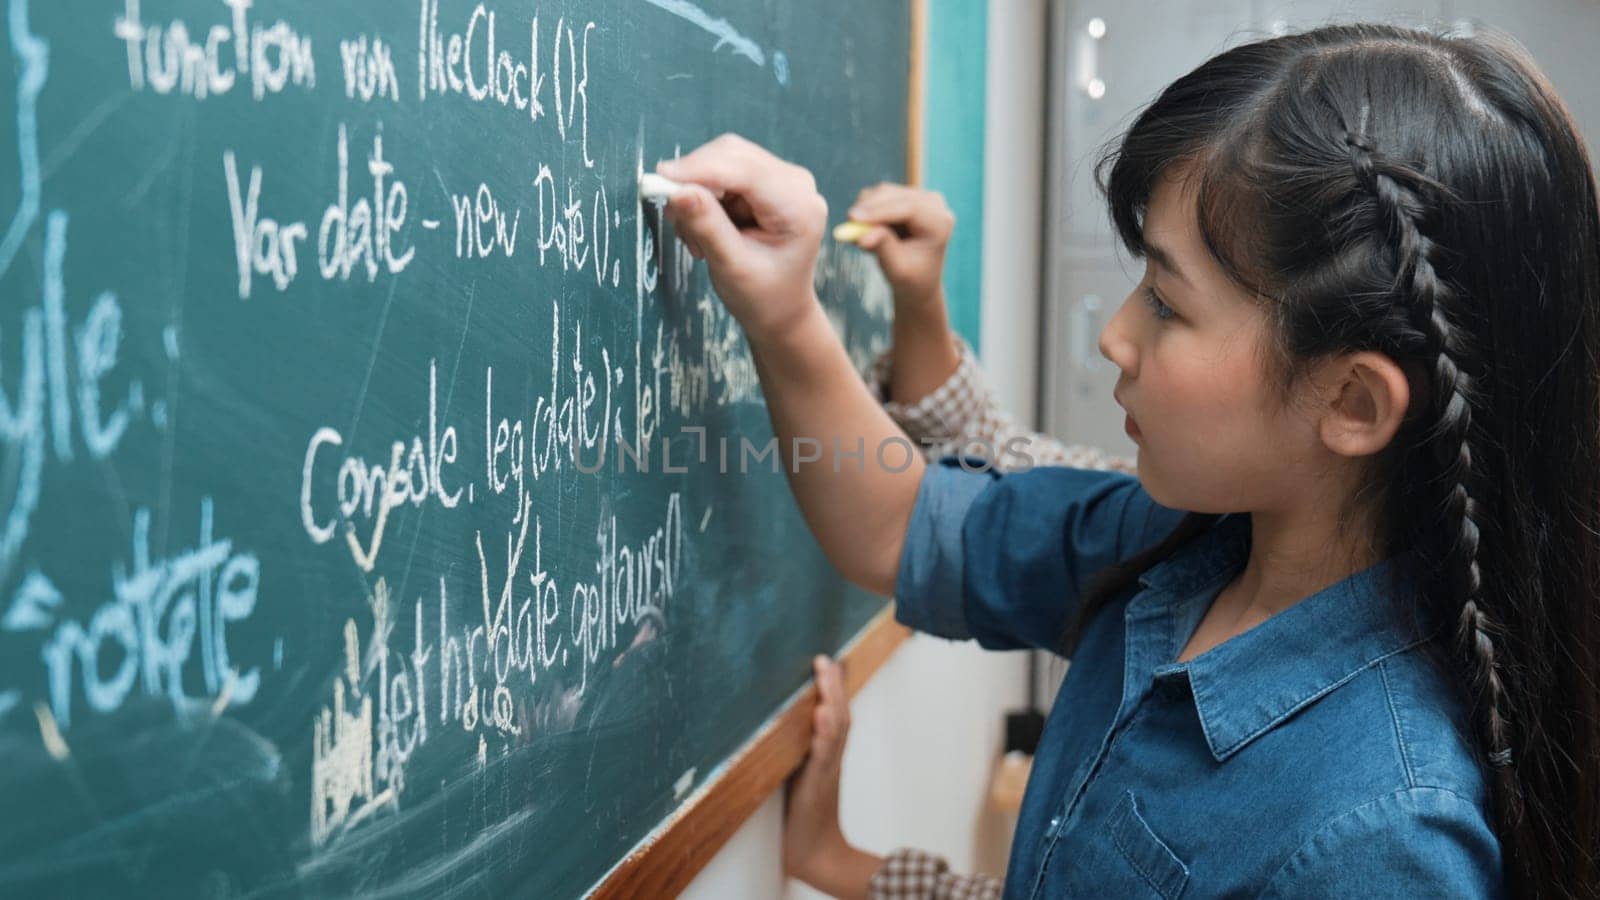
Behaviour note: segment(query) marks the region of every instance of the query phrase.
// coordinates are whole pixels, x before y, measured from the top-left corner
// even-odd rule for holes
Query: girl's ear
[[[1403,423],[1410,403],[1409,383],[1403,369],[1387,355],[1372,350],[1343,355],[1330,363],[1321,383],[1327,386],[1326,402],[1318,427],[1320,439],[1332,452],[1349,457],[1374,455],[1388,445]]]

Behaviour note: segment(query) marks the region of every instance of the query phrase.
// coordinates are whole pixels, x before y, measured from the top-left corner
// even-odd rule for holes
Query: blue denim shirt
[[[1243,569],[1250,548],[1250,518],[1231,513],[1151,570],[1090,620],[1050,713],[1018,819],[1005,885],[1007,898],[1081,896],[1479,897],[1503,894],[1500,849],[1487,817],[1487,775],[1476,761],[1465,706],[1449,679],[1425,654],[1426,642],[1449,634],[1412,620],[1394,594],[1415,585],[1408,554],[1387,559],[1317,593],[1185,663],[1174,662],[1218,592]],[[963,469],[952,456],[928,467],[908,529],[896,585],[897,619],[918,630],[995,649],[1036,648],[1059,651],[1059,637],[1090,577],[1169,535],[1184,513],[1156,504],[1132,475],[1051,467],[1007,475]]]

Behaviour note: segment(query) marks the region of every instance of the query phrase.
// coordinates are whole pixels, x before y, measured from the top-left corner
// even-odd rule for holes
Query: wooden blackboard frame
[[[807,755],[811,732],[811,722],[818,696],[810,680],[758,732],[729,759],[721,776],[709,780],[670,818],[649,835],[598,884],[591,896],[606,898],[665,897],[679,894],[762,804],[786,783]],[[840,653],[848,693],[853,698],[911,632],[893,619],[893,605],[880,612]]]
[[[674,896],[683,891],[757,809],[787,782],[808,754],[812,718],[817,699],[813,681],[806,682],[767,723],[729,758],[719,777],[708,779],[674,814],[654,829],[595,886],[590,896],[605,898]],[[853,698],[911,633],[895,621],[892,604],[875,616],[840,652],[848,695]],[[907,182],[916,186],[922,183],[923,152],[924,56],[926,28],[926,0],[908,0],[911,26],[908,108]]]

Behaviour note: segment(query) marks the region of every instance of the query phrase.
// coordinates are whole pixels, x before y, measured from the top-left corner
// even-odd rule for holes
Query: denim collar
[[[1174,661],[1220,589],[1245,567],[1250,547],[1250,515],[1236,512],[1221,517],[1210,529],[1138,578],[1155,604],[1166,598],[1164,613],[1152,620],[1154,627],[1168,627],[1171,638],[1153,673],[1155,679],[1186,677],[1212,757],[1222,762],[1260,735],[1378,662],[1427,640],[1436,631],[1403,611],[1419,609],[1414,555],[1409,551],[1382,561],[1321,590],[1241,634],[1181,664]]]

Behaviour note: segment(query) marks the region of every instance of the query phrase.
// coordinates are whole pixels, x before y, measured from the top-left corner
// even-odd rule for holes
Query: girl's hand
[[[861,191],[848,213],[850,219],[878,225],[856,241],[859,248],[875,254],[895,296],[897,314],[906,307],[919,308],[934,304],[942,305],[941,278],[947,246],[956,220],[940,194],[900,184],[881,183]]]
[[[679,158],[657,163],[657,173],[689,186],[669,202],[665,213],[694,256],[705,259],[717,294],[754,344],[785,333],[818,307],[813,285],[814,267],[827,217],[827,205],[808,170],[780,159],[744,138],[728,133]]]
[[[789,785],[783,841],[784,870],[787,874],[813,885],[829,882],[850,848],[841,831],[838,814],[838,803],[842,756],[851,722],[841,666],[824,656],[817,656],[812,662],[820,697],[813,714],[814,729],[808,757]]]

